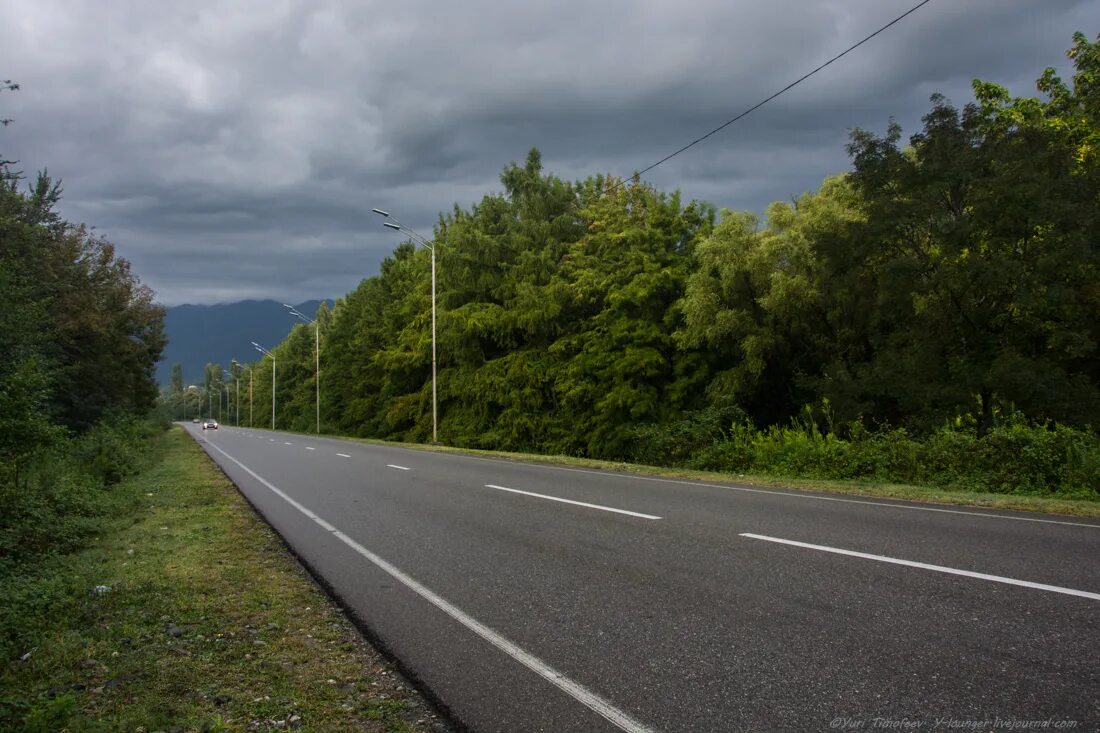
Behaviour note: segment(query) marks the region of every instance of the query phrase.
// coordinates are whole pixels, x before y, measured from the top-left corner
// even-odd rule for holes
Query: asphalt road
[[[1100,522],[1063,517],[964,509],[813,493],[709,484],[445,454],[266,431],[225,428],[204,432],[189,424],[187,428],[298,554],[459,722],[475,731],[1004,730],[1100,730]]]

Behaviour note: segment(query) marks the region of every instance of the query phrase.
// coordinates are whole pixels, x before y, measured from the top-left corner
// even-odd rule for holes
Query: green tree
[[[152,302],[152,294],[131,274],[128,262],[115,256],[111,243],[90,235],[86,228],[64,221],[56,211],[62,188],[43,171],[25,191],[20,189],[22,176],[0,161],[0,290],[6,298],[0,319],[0,434],[0,474],[5,468],[17,471],[39,450],[68,430],[83,431],[110,413],[146,413],[159,397],[152,371],[163,347],[163,310]]]
[[[1093,420],[1100,403],[1097,375],[1098,251],[1096,247],[1098,180],[1094,148],[1098,99],[1096,46],[1078,35],[1072,54],[1078,69],[1073,88],[1065,87],[1049,69],[1038,84],[1048,99],[1010,99],[1005,89],[981,81],[974,84],[977,101],[960,112],[936,96],[923,128],[903,150],[896,124],[881,138],[863,131],[854,131],[849,148],[855,167],[852,179],[866,201],[867,220],[851,251],[826,257],[825,278],[866,288],[859,302],[871,308],[862,354],[847,361],[856,388],[878,416],[898,422],[914,416],[924,426],[959,412],[974,412],[980,435],[992,428],[997,404],[1012,405],[1038,420],[1052,419],[1081,425]]]
[[[87,228],[63,221],[55,209],[61,195],[60,185],[43,172],[25,194],[17,191],[17,176],[4,181],[0,195],[0,259],[25,287],[25,296],[45,310],[42,351],[46,360],[54,367],[49,407],[52,419],[72,429],[85,430],[112,409],[138,413],[149,410],[159,395],[152,372],[164,346],[163,309],[153,302],[153,294],[132,275],[128,261],[115,256],[113,244],[90,234]]]
[[[844,248],[852,225],[862,220],[861,199],[847,178],[842,176],[826,180],[818,192],[801,195],[792,205],[780,202],[768,206],[765,227],[752,213],[724,211],[719,226],[696,248],[694,265],[681,306],[684,313],[683,328],[676,334],[683,348],[705,349],[714,375],[707,389],[711,404],[733,404],[745,410],[760,426],[783,424],[818,397],[819,382],[844,323],[828,308],[819,249],[831,242]]]
[[[184,388],[184,380],[182,364],[178,363],[174,363],[172,366],[170,389],[172,394],[179,394],[183,392]]]

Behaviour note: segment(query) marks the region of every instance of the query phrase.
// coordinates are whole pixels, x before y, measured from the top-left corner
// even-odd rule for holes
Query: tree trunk
[[[977,434],[979,438],[985,437],[993,427],[994,423],[993,402],[993,393],[991,389],[983,387],[980,392],[981,408],[981,414],[979,418],[977,429]]]

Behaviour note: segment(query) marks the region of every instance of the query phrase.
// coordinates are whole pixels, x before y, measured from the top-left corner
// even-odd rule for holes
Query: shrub
[[[103,517],[114,512],[129,499],[111,490],[114,485],[140,468],[145,442],[157,429],[154,425],[140,421],[119,419],[102,423],[80,437],[61,441],[39,452],[17,478],[12,472],[0,476],[0,578],[16,565],[32,557],[74,549],[96,528]]]
[[[650,463],[687,466],[708,470],[820,479],[865,479],[926,485],[949,489],[1004,493],[1057,495],[1066,498],[1100,499],[1100,442],[1093,433],[1060,425],[1033,425],[1018,415],[1011,415],[980,439],[973,425],[960,421],[945,425],[920,440],[904,430],[885,427],[870,430],[860,421],[824,430],[809,408],[791,425],[757,430],[745,419],[734,422],[727,430],[713,431],[696,413],[684,421],[659,428],[651,426],[639,431],[639,452]]]
[[[641,425],[632,431],[631,446],[628,457],[634,461],[650,465],[677,466],[690,464],[696,455],[724,439],[730,426],[745,420],[744,412],[736,406],[714,405],[698,411],[688,412],[680,419],[669,423]]]

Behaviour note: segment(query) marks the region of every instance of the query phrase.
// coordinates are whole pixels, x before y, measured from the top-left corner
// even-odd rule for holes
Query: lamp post
[[[245,365],[239,362],[235,362],[238,369],[238,413],[239,411],[239,369],[248,369],[250,380],[248,391],[249,409],[248,413],[249,417],[249,426],[250,428],[254,427],[253,420],[253,403],[252,399],[253,389],[253,367],[250,365]]]
[[[316,433],[320,435],[320,392],[319,369],[319,324],[314,320],[297,311],[295,307],[283,302],[283,306],[289,309],[291,315],[300,319],[314,326],[315,334],[315,376],[316,398]]]
[[[236,424],[239,428],[240,422],[239,406],[240,408],[239,380],[241,364],[234,359],[231,359],[231,366],[233,373],[233,378],[235,386],[235,400]]]
[[[223,387],[225,391],[226,395],[226,413],[230,415],[230,409],[228,388],[228,384],[223,382]],[[223,369],[223,374],[232,380],[233,376],[229,371]]]
[[[432,443],[438,443],[437,361],[436,318],[436,258],[435,247],[412,229],[402,224],[387,212],[374,207],[371,211],[389,220],[382,223],[385,227],[409,234],[412,239],[429,250],[431,257],[431,295],[432,317]]]
[[[276,360],[274,354],[263,348],[255,342],[251,342],[255,349],[264,355],[269,356],[272,360],[272,430],[275,430],[276,400],[275,396],[276,384]]]

